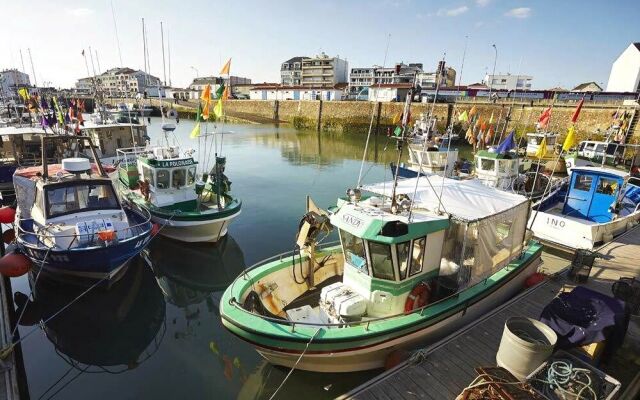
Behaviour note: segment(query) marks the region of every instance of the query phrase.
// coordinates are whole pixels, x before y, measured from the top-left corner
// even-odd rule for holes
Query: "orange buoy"
[[[16,211],[14,208],[5,206],[0,208],[0,223],[2,223],[9,224],[14,222],[15,218]]]
[[[151,235],[154,236],[156,236],[160,230],[160,226],[156,223],[153,223],[151,231]]]
[[[15,252],[10,252],[0,259],[0,274],[10,277],[16,277],[21,276],[25,274],[30,270],[32,265],[31,261],[28,257],[21,253]]]
[[[2,239],[4,243],[8,244],[14,241],[15,239],[15,230],[11,228],[2,233]]]
[[[542,273],[538,272],[536,272],[527,277],[527,278],[524,283],[524,288],[529,288],[534,286],[540,283],[546,279],[546,275]]]

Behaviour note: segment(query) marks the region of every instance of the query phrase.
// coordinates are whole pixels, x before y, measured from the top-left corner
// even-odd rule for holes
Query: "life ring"
[[[410,312],[418,308],[420,308],[428,304],[430,299],[431,290],[428,284],[424,282],[419,282],[412,290],[406,300],[405,305],[405,312]]]
[[[178,117],[178,111],[172,108],[167,113],[167,118],[174,119]]]

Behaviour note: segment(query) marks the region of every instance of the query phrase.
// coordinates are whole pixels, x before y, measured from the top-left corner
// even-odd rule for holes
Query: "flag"
[[[19,90],[18,88],[18,93],[20,96],[25,102],[29,100],[29,92],[27,88],[20,88]]]
[[[547,152],[547,147],[546,136],[545,136],[539,145],[538,149],[535,154],[535,156],[539,159],[543,158],[546,156]]]
[[[83,49],[81,53],[82,56],[85,56],[85,50]]]
[[[547,107],[541,114],[538,121],[541,127],[545,129],[548,124],[551,116],[551,107]]]
[[[57,120],[60,125],[64,125],[65,120],[57,99],[58,98],[54,96],[52,99],[53,100],[54,108],[56,112]]]
[[[458,116],[458,121],[462,122],[463,121],[468,122],[468,115],[466,110]]]
[[[480,128],[481,132],[485,132],[487,128],[485,121],[481,121],[480,124]]]
[[[229,58],[229,59],[225,64],[220,71],[220,75],[229,75],[230,73],[231,58]]]
[[[197,138],[200,134],[200,121],[197,121],[193,129],[190,134],[190,138]]]
[[[487,134],[485,137],[485,144],[489,144],[489,143],[494,135],[495,133],[493,126],[490,126]]]
[[[502,154],[503,154],[516,147],[515,140],[515,131],[512,131],[504,140],[498,147],[496,150],[497,153]]]
[[[575,128],[572,124],[569,128],[568,132],[567,137],[566,137],[562,147],[562,150],[566,152],[570,150],[571,148],[575,146],[576,142],[575,132]]]
[[[229,87],[225,87],[223,92],[222,95],[222,99],[224,100],[228,100],[230,98]]]
[[[490,126],[492,123],[493,125],[493,121],[494,115],[492,111],[489,121]]]
[[[208,85],[203,90],[201,95],[201,99],[204,101],[209,101],[211,98],[211,86],[210,84],[206,84]]]
[[[473,132],[471,126],[470,126],[467,131],[465,135],[465,137],[470,144],[474,143],[473,142],[473,136],[474,138]]]
[[[474,116],[477,112],[477,109],[475,105],[473,106],[472,107],[469,112],[469,117],[470,117]]]
[[[398,125],[400,122],[402,118],[402,112],[399,112],[393,116],[392,123],[394,125]]]
[[[223,96],[225,90],[225,86],[223,82],[218,88],[216,91],[216,98],[219,99]]]
[[[219,99],[215,106],[213,110],[213,114],[217,117],[215,118],[220,118],[222,115],[222,99]]]
[[[200,111],[202,119],[207,120],[209,117],[210,103],[211,97],[211,86],[208,84],[203,91],[201,95],[201,99],[204,101],[204,105]]]
[[[394,130],[394,135],[398,137],[402,135],[402,128],[399,126],[397,126]]]
[[[572,123],[576,123],[580,113],[582,107],[584,102],[584,99],[581,99],[579,103],[577,105],[571,120]]]

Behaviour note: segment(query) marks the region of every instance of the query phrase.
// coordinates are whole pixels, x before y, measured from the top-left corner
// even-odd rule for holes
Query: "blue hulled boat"
[[[140,252],[150,240],[152,228],[149,215],[123,206],[120,202],[112,183],[98,158],[94,157],[97,163],[91,164],[87,158],[65,158],[61,164],[48,165],[45,158],[42,166],[18,169],[14,175],[18,205],[16,216],[17,243],[22,252],[30,258],[36,268],[42,268],[49,273],[92,279],[114,280],[129,260]],[[96,152],[90,139],[86,137],[58,137],[43,137],[43,149],[47,140],[75,140],[88,142],[94,156]]]

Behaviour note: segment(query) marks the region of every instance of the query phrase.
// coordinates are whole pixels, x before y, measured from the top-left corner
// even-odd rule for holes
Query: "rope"
[[[290,370],[276,390],[271,396],[268,400],[272,400],[275,398],[279,391],[284,385],[297,366],[308,349],[311,343],[316,337],[321,330],[322,332],[322,328],[318,328],[315,333],[310,339],[306,345],[305,349],[303,351],[300,355],[296,362]]]

